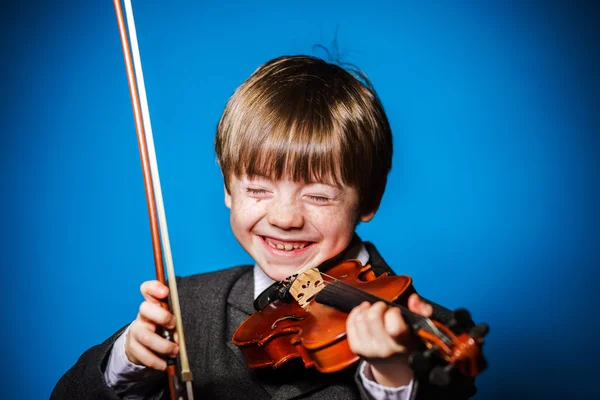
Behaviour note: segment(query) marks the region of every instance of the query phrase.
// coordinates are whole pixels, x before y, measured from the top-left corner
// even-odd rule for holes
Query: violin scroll
[[[475,325],[468,311],[464,309],[459,309],[454,312],[454,316],[446,326],[437,321],[429,321],[434,325],[423,324],[415,329],[415,333],[421,340],[423,345],[412,353],[409,359],[411,367],[417,376],[428,381],[436,386],[445,387],[457,380],[468,378],[474,378],[487,368],[487,362],[484,357],[481,350],[483,339],[489,331],[489,326],[484,323]]]

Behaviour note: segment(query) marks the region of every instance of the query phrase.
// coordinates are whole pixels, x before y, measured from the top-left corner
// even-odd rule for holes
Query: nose
[[[286,200],[279,200],[272,205],[268,211],[268,222],[272,225],[284,230],[297,229],[302,228],[304,221],[302,210],[302,206],[292,199]]]

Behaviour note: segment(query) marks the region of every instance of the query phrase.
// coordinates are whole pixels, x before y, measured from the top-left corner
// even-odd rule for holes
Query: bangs
[[[360,178],[357,149],[360,142],[357,130],[353,128],[353,124],[346,123],[350,112],[346,99],[342,98],[337,101],[332,101],[331,90],[323,81],[312,76],[306,76],[295,80],[292,84],[266,95],[261,91],[256,91],[256,96],[246,92],[240,105],[244,112],[237,113],[237,118],[231,118],[230,123],[222,127],[225,131],[223,137],[228,138],[221,155],[221,160],[225,165],[224,171],[228,170],[239,178],[244,175],[265,177],[272,180],[286,179],[298,182],[309,183],[321,182],[336,186],[358,186]]]
[[[280,180],[285,179],[305,183],[324,183],[336,186],[352,185],[351,176],[340,167],[348,161],[343,159],[343,155],[349,153],[343,141],[339,140],[339,135],[335,133],[332,126],[321,118],[302,117],[298,115],[289,117],[283,121],[279,119],[280,123],[272,124],[268,121],[253,121],[260,123],[261,127],[257,130],[250,128],[244,135],[240,135],[238,156],[238,160],[234,165],[234,172],[237,177],[244,175],[265,177],[271,180]]]
[[[323,183],[338,187],[349,186],[358,189],[362,211],[376,210],[384,190],[391,165],[392,149],[391,131],[384,111],[374,91],[360,82],[348,72],[338,66],[307,56],[280,57],[263,65],[240,86],[229,100],[217,128],[215,148],[227,191],[229,179],[233,176],[263,177],[274,181],[287,180],[304,183]]]

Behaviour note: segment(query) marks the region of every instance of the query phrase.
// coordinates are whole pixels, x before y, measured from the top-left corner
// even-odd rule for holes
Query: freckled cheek
[[[231,223],[236,225],[237,227],[241,227],[247,230],[251,229],[262,217],[264,213],[263,207],[258,204],[242,202],[238,202],[232,210],[231,217]]]
[[[340,212],[331,212],[328,210],[317,210],[312,217],[322,236],[331,241],[332,246],[345,246],[349,238],[351,238],[354,232],[354,223],[352,217],[346,213]]]

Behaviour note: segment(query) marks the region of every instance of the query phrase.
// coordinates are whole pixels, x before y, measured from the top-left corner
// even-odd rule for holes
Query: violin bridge
[[[289,292],[302,308],[306,308],[320,290],[325,287],[323,279],[318,269],[314,268],[297,277],[291,286]]]

